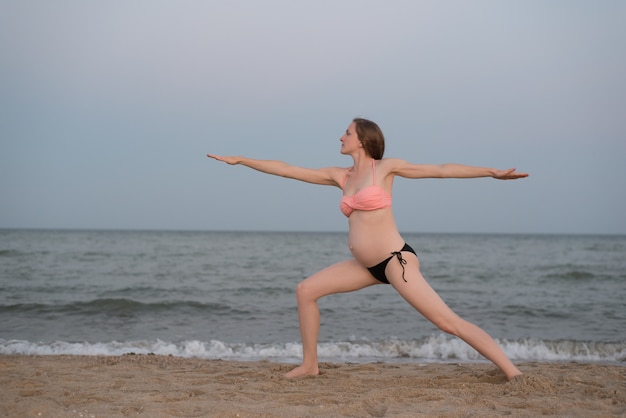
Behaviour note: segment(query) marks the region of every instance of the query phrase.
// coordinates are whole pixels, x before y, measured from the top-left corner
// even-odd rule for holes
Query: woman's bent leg
[[[348,260],[330,266],[307,278],[298,285],[296,291],[298,306],[298,311],[303,350],[303,360],[300,366],[284,375],[289,378],[319,374],[317,351],[317,347],[320,323],[320,316],[317,300],[331,294],[349,292],[380,283],[370,275],[368,271],[354,260]]]
[[[414,254],[404,254],[407,261],[405,277],[407,281],[402,280],[402,270],[399,263],[390,262],[387,268],[387,276],[390,282],[400,295],[426,318],[445,332],[459,337],[500,368],[509,379],[521,374],[519,370],[509,359],[492,337],[479,327],[463,319],[453,312],[441,298],[424,279],[419,269],[419,262]]]

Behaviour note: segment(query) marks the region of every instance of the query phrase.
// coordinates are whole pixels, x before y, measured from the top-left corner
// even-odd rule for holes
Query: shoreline
[[[490,363],[320,363],[321,376],[289,380],[283,377],[295,364],[264,361],[211,360],[153,355],[91,356],[51,355],[44,356],[0,355],[0,417],[98,417],[135,416],[163,417],[186,416],[231,417],[285,417],[328,416],[342,417],[499,416],[531,417],[540,416],[605,417],[626,416],[626,366],[591,363],[560,362],[556,363],[531,362],[517,364],[524,376],[508,382],[502,373]]]

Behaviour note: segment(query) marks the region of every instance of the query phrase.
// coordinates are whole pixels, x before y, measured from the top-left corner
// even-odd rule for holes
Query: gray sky
[[[380,124],[387,138],[387,155],[418,163],[459,163],[529,171],[531,178],[510,182],[482,179],[460,180],[396,180],[393,207],[401,232],[626,233],[626,24],[626,1],[527,0],[511,1],[373,1],[355,0],[275,1],[22,1],[0,0],[0,228],[114,228],[129,229],[346,230],[346,220],[339,210],[340,189],[305,184],[207,160],[206,152],[276,159],[308,167],[349,166],[352,160],[339,154],[339,138],[354,116],[368,117]]]

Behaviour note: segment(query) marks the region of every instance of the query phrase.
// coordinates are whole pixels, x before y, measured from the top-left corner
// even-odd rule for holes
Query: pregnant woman
[[[365,119],[358,118],[353,120],[340,140],[342,154],[351,156],[353,164],[350,168],[330,167],[315,169],[304,168],[273,160],[260,160],[237,156],[220,156],[208,154],[210,158],[233,165],[240,164],[265,173],[294,179],[310,183],[338,187],[344,192],[339,206],[349,223],[349,248],[353,257],[325,268],[299,283],[296,290],[303,351],[303,362],[284,376],[291,378],[319,374],[317,346],[320,323],[318,299],[331,294],[354,291],[377,284],[389,284],[415,309],[443,331],[459,337],[500,368],[509,380],[521,373],[492,338],[485,331],[455,314],[425,280],[420,271],[419,261],[415,252],[404,240],[398,231],[392,211],[392,187],[395,176],[412,179],[427,178],[467,178],[490,177],[503,180],[519,179],[529,175],[512,169],[502,170],[454,164],[433,165],[415,164],[396,158],[383,158],[385,143],[383,134],[377,124]]]

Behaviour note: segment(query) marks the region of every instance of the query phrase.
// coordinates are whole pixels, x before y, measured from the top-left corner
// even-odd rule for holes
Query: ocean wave
[[[31,313],[49,314],[54,313],[76,315],[98,315],[104,313],[119,315],[128,315],[136,313],[149,312],[160,312],[181,309],[202,312],[212,312],[229,314],[246,313],[248,312],[235,309],[227,305],[218,303],[206,303],[191,301],[173,301],[151,302],[142,302],[126,298],[105,298],[82,302],[73,302],[62,304],[55,304],[33,303],[6,305],[0,305],[0,313]]]
[[[178,342],[156,341],[104,342],[99,343],[58,341],[52,342],[33,342],[21,340],[0,340],[0,355],[92,355],[111,356],[133,354],[150,354],[209,359],[260,360],[295,362],[302,357],[302,346],[298,343],[264,344],[230,343],[214,340],[207,342],[194,340]],[[376,361],[391,362],[413,361],[432,362],[469,362],[484,361],[483,357],[466,344],[458,339],[441,334],[418,340],[401,340],[324,342],[319,344],[318,351],[321,361],[339,361],[362,362]],[[528,339],[498,341],[508,356],[514,361],[520,362],[531,361],[550,362],[567,361],[610,363],[624,363],[626,359],[626,342],[549,341]]]
[[[596,276],[592,272],[585,270],[579,270],[574,269],[570,270],[548,274],[544,276],[545,279],[549,279],[571,281],[588,281],[594,279]]]

